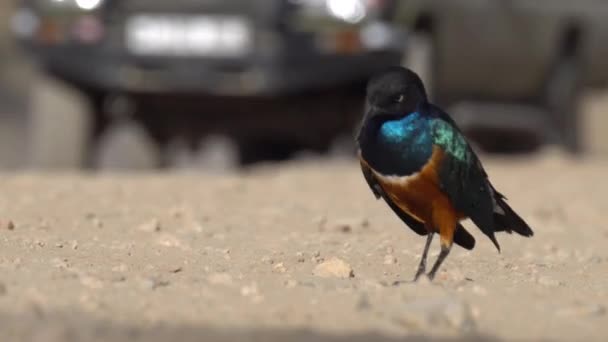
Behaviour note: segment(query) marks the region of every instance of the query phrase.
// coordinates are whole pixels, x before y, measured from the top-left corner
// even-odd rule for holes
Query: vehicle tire
[[[238,139],[237,142],[239,164],[242,166],[247,166],[259,162],[274,162],[287,160],[300,150],[299,145],[285,141],[264,140],[248,139]]]
[[[53,79],[46,75],[40,74],[33,83],[30,96],[29,113],[27,120],[26,134],[27,138],[29,166],[34,168],[45,169],[78,169],[84,167],[87,159],[93,131],[92,126],[94,115],[94,110],[87,95],[75,88],[63,82]]]
[[[164,152],[160,145],[155,141],[151,137],[143,126],[139,123],[133,120],[126,118],[120,118],[110,123],[99,138],[95,154],[95,168],[103,170],[144,170],[157,169],[164,166]]]
[[[554,120],[557,133],[557,138],[560,144],[569,152],[575,154],[581,152],[582,148],[580,125],[580,97],[581,93],[579,65],[575,57],[565,57],[557,65],[547,84],[546,104]]]
[[[402,59],[402,66],[409,68],[419,75],[425,87],[429,99],[432,99],[434,94],[435,68],[435,60],[436,56],[435,45],[431,34],[422,32],[418,33],[414,32],[409,36],[407,49]]]
[[[207,135],[201,142],[196,150],[196,163],[202,170],[214,172],[224,172],[235,169],[238,165],[239,162],[238,149],[233,140],[225,136],[219,135]]]
[[[23,154],[21,148],[23,145],[23,127],[19,116],[9,112],[0,112],[0,169],[15,169],[20,165],[22,161],[20,158]]]
[[[329,147],[328,151],[328,155],[333,158],[342,159],[348,159],[353,158],[356,154],[357,148],[354,140],[352,136],[347,134],[340,134],[334,138]]]

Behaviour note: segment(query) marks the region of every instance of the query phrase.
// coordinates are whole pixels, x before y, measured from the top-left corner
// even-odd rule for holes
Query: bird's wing
[[[437,118],[433,120],[432,128],[434,145],[440,148],[443,155],[440,165],[437,171],[441,189],[449,198],[457,211],[461,212],[470,218],[480,229],[483,233],[489,237],[496,247],[501,250],[495,236],[494,211],[495,205],[494,192],[485,172],[479,160],[454,122],[444,113],[440,112]]]
[[[378,199],[383,196],[382,195],[383,191],[381,187],[376,181],[374,176],[371,170],[365,162],[363,162],[360,158],[360,163],[362,172],[366,181],[373,193],[377,200]]]
[[[386,195],[382,187],[375,177],[372,171],[367,164],[360,157],[360,163],[363,174],[370,188],[374,194],[377,200],[382,197],[387,204],[402,221],[415,232],[420,235],[427,235],[428,232],[425,227],[424,224],[415,219],[408,214],[402,210],[392,201],[388,195]]]

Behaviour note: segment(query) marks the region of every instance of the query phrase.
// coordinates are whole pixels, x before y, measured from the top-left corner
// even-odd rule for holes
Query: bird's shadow
[[[391,286],[396,287],[404,285],[417,285],[423,283],[423,282],[427,284],[439,284],[438,282],[430,280],[417,280],[413,279],[411,280],[399,280],[395,281],[390,284]],[[467,282],[474,282],[474,279],[467,277],[463,279]]]

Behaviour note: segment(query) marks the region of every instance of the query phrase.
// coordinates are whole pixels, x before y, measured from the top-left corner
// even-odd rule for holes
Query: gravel
[[[270,165],[236,174],[207,174],[190,171],[161,174],[28,174],[6,173],[0,176],[0,285],[0,340],[5,341],[283,341],[369,341],[438,340],[575,340],[604,341],[608,333],[605,322],[608,305],[608,250],[604,247],[608,241],[608,184],[602,180],[608,172],[608,161],[588,159],[570,160],[552,152],[531,158],[513,159],[483,158],[496,187],[508,196],[511,204],[534,228],[536,235],[530,239],[498,233],[503,252],[499,254],[482,234],[465,221],[478,240],[476,249],[470,252],[455,247],[434,282],[411,283],[425,240],[408,230],[381,201],[376,201],[361,176],[355,161],[296,162],[278,167]],[[438,244],[432,246],[429,263],[437,256]]]

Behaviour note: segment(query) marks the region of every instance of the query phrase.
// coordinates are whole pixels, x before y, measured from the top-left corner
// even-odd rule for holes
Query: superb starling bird
[[[426,272],[426,261],[429,248],[435,233],[440,235],[441,252],[428,277],[432,280],[454,243],[470,251],[475,245],[475,239],[459,222],[469,217],[500,251],[494,232],[515,232],[528,238],[534,233],[525,221],[505,202],[506,198],[493,187],[480,161],[455,123],[444,111],[429,102],[421,79],[411,70],[399,67],[393,67],[371,79],[367,88],[366,109],[357,138],[359,158],[364,177],[377,199],[382,198],[401,220],[418,234],[427,236],[426,242],[415,280]]]

